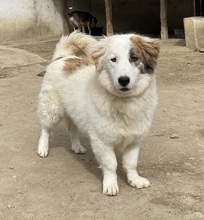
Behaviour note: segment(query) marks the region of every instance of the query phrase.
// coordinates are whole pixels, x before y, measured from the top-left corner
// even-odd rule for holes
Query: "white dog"
[[[62,118],[67,122],[72,143],[71,149],[76,153],[85,153],[86,149],[80,144],[78,130],[88,133],[93,151],[98,161],[103,172],[103,193],[107,195],[116,195],[119,190],[116,176],[117,162],[114,150],[119,149],[123,151],[123,166],[127,176],[128,182],[132,187],[141,188],[150,186],[150,182],[139,175],[136,169],[139,155],[140,146],[152,123],[153,116],[157,103],[157,96],[154,72],[159,52],[159,47],[158,42],[149,38],[133,34],[115,35],[110,37],[106,37],[98,41],[90,36],[74,32],[71,35],[61,38],[56,48],[52,63],[47,68],[39,97],[39,114],[42,126],[42,131],[38,147],[38,155],[45,158],[48,154],[49,146],[49,134],[52,128],[57,125]]]

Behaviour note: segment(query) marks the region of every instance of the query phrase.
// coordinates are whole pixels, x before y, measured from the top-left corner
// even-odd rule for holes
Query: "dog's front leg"
[[[150,185],[150,184],[149,180],[138,175],[138,173],[136,169],[137,167],[138,160],[140,148],[140,145],[136,144],[132,144],[125,149],[123,155],[123,167],[127,174],[127,179],[129,184],[133,187],[140,188],[149,187]]]
[[[117,180],[116,170],[117,168],[117,162],[115,153],[113,148],[105,145],[104,144],[100,139],[92,138],[91,137],[91,142],[92,148],[97,160],[98,160],[101,170],[102,168],[103,174],[103,194],[112,196],[116,195],[119,191]]]
[[[82,25],[82,32],[85,33],[85,27],[86,26]]]

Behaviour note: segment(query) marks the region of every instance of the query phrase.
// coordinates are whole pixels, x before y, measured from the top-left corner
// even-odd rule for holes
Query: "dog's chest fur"
[[[156,101],[149,96],[152,96],[148,94],[140,98],[136,97],[128,98],[115,98],[107,95],[103,95],[99,100],[97,96],[94,100],[94,94],[93,97],[93,105],[91,111],[95,111],[93,122],[94,129],[99,137],[105,140],[102,141],[109,143],[112,142],[112,145],[119,146],[123,148],[135,141],[141,141],[148,131],[151,125],[152,120],[154,111],[156,107]]]

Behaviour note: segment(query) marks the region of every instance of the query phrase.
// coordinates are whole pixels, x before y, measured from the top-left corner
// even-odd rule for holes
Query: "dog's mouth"
[[[127,88],[120,88],[120,91],[125,92],[129,91],[131,89]]]

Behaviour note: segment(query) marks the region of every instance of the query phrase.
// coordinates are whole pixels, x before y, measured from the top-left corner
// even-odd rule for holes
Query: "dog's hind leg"
[[[137,169],[136,171],[138,161],[140,146],[136,144],[132,144],[126,148],[123,154],[123,167],[127,174],[127,178],[128,182],[132,187],[141,188],[145,188],[150,186],[150,184],[149,180],[138,175]]]
[[[71,150],[78,154],[84,154],[86,153],[86,149],[82,146],[80,142],[78,129],[74,123],[70,118],[66,117],[66,120],[69,132],[70,132],[71,146]]]
[[[37,151],[39,156],[44,157],[48,156],[49,148],[49,136],[52,128],[58,124],[62,118],[64,114],[64,111],[63,106],[58,95],[56,91],[50,90],[52,91],[41,91],[39,98],[39,103],[38,112],[41,123],[42,129],[41,135],[39,140],[38,147]]]
[[[50,128],[48,128],[43,125],[42,124],[42,129],[41,134],[38,145],[38,155],[41,157],[46,157],[48,155],[49,147],[49,142]]]
[[[89,23],[87,26],[89,33],[89,35],[91,35],[91,31]]]

